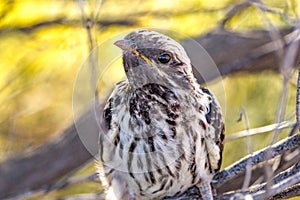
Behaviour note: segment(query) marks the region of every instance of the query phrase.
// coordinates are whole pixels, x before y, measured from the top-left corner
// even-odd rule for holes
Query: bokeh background
[[[112,0],[98,1],[40,0],[1,0],[0,5],[0,161],[3,162],[24,152],[29,152],[53,138],[58,137],[61,131],[73,123],[72,100],[73,87],[79,70],[90,54],[89,42],[81,8],[84,8],[86,16],[97,15],[97,22],[94,26],[93,33],[97,45],[123,32],[138,28],[147,28],[168,29],[190,37],[198,37],[216,29],[231,7],[241,2],[232,0],[213,0],[209,1],[189,0]],[[221,102],[225,111],[226,127],[226,136],[246,129],[243,122],[238,122],[241,106],[245,108],[251,128],[266,126],[275,122],[279,102],[282,91],[282,76],[277,72],[267,70],[256,73],[236,73],[225,76],[218,83],[224,86],[226,100]],[[262,14],[260,10],[254,7],[250,7],[237,13],[225,26],[227,30],[235,32],[245,32],[256,29],[268,29],[268,22],[278,28],[291,26],[284,16],[270,12]],[[76,194],[98,192],[101,187],[99,183],[91,182],[83,182],[69,187],[47,193],[36,193],[26,199],[50,199],[64,197]],[[224,154],[223,168],[233,163],[247,154],[245,138],[226,142]],[[279,12],[291,17],[296,17],[297,10],[300,9],[298,2],[291,0],[265,1],[265,5]],[[288,97],[286,109],[285,120],[291,122],[295,121],[296,74],[288,82]],[[115,83],[124,77],[123,67],[119,66],[115,68],[99,87],[111,89]],[[253,151],[263,148],[270,143],[273,135],[272,131],[251,137]],[[96,170],[95,163],[90,163],[74,175],[75,178],[83,176]],[[224,96],[212,83],[211,86],[218,96]],[[283,130],[280,134],[280,138],[287,137],[288,131]],[[234,53],[235,49],[229,49],[227,53]]]

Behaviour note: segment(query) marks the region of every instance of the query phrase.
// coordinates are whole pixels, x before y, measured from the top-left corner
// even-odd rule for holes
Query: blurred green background
[[[73,123],[72,102],[73,87],[78,71],[89,55],[89,46],[86,29],[82,25],[82,17],[77,1],[59,0],[46,1],[24,0],[7,1],[1,0],[0,6],[0,162],[22,152],[28,152],[55,136],[64,128]],[[200,0],[143,0],[106,0],[101,3],[96,31],[97,43],[100,44],[110,38],[122,32],[137,28],[151,28],[168,29],[193,37],[206,33],[217,27],[230,6],[241,2],[230,0],[214,0],[208,1]],[[251,128],[267,125],[275,122],[282,85],[282,79],[280,75],[269,71],[253,74],[239,73],[224,77],[221,82],[225,89],[226,101],[221,103],[226,115],[226,134],[228,135],[245,129],[243,122],[237,123],[241,106],[245,106]],[[226,29],[233,31],[245,31],[253,29],[266,27],[266,23],[257,9],[251,7],[239,13],[227,24]],[[223,168],[247,154],[245,139],[227,142],[225,146]],[[66,196],[71,194],[98,191],[100,187],[97,183],[85,183],[45,195],[40,193],[36,198],[53,198]],[[289,81],[288,101],[285,120],[295,121],[295,109],[296,75]],[[297,1],[270,1],[263,1],[274,9],[294,15],[297,5]],[[269,144],[272,137],[272,132],[252,137],[253,150],[257,150]],[[111,72],[107,82],[103,83],[100,87],[112,88],[114,83],[121,79],[124,75],[123,68],[120,66]],[[276,27],[285,27],[290,25],[286,21],[277,15],[268,12],[267,16]],[[100,1],[83,1],[87,16],[96,10]],[[95,171],[94,164],[90,164],[75,176],[80,176]],[[286,137],[288,131],[282,131],[280,138]],[[216,96],[225,94],[219,94],[216,88]]]

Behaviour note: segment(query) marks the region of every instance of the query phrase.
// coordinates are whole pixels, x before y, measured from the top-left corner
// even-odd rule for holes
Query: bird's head
[[[144,85],[153,83],[175,88],[191,88],[191,84],[195,81],[192,71],[190,60],[182,46],[171,38],[162,34],[148,30],[135,30],[127,35],[123,40],[119,40],[115,42],[115,45],[119,47],[123,50],[123,63],[126,74],[130,84],[134,88],[138,88]]]

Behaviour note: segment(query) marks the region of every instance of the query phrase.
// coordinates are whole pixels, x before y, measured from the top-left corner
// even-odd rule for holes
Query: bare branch
[[[256,152],[251,156],[247,156],[239,161],[228,167],[216,175],[212,183],[217,188],[224,184],[225,184],[234,177],[238,175],[244,171],[246,167],[248,160],[251,160],[251,164],[254,165],[264,161],[265,155],[268,150],[268,148],[263,149],[263,150]],[[295,135],[291,137],[290,137],[275,144],[271,147],[272,151],[271,150],[272,154],[271,156],[272,158],[283,153],[283,152],[296,148],[300,147],[300,135]]]
[[[289,12],[281,12],[277,9],[271,8],[267,6],[263,3],[261,2],[263,1],[253,1],[253,3],[259,2],[255,5],[258,6],[261,11],[274,14],[280,17],[283,21],[289,25],[293,26],[295,23],[295,19],[291,16],[287,13]],[[287,10],[287,7],[285,7],[285,10]]]
[[[299,172],[300,172],[300,163],[296,163],[295,165],[284,171],[283,171],[277,175],[272,179],[272,182],[275,184],[277,184],[281,182],[286,180],[288,178],[293,176]],[[258,189],[253,190],[252,193],[255,193],[259,191],[263,191],[266,190],[266,183],[264,183],[260,185],[261,186],[256,188]],[[281,189],[280,191],[282,191]],[[299,181],[300,183],[300,180]]]
[[[239,4],[234,5],[227,13],[222,21],[221,20],[220,27],[223,29],[226,25],[233,17],[237,15],[237,13],[241,12],[251,6],[251,1],[247,0]]]
[[[265,25],[269,31],[269,34],[272,39],[273,42],[274,40],[274,45],[275,45],[277,50],[276,53],[278,57],[278,61],[280,61],[283,57],[283,53],[285,42],[282,37],[277,27],[275,27],[270,19],[267,14],[266,11],[268,7],[264,4],[262,0],[255,0],[254,2],[253,0],[253,5],[256,7],[259,12],[262,19]]]
[[[278,193],[271,198],[269,199],[271,200],[284,199],[288,199],[293,197],[300,196],[300,184],[296,184],[296,185],[290,187]]]
[[[51,20],[44,20],[31,25],[25,26],[21,26],[5,25],[0,28],[0,34],[5,34],[3,33],[9,34],[13,32],[19,32],[30,33],[40,28],[51,28],[52,26],[59,25],[73,26],[77,27],[81,26],[81,22],[85,23],[88,19],[93,21],[93,26],[97,26],[97,28],[105,28],[111,26],[117,26],[122,27],[120,26],[130,27],[139,25],[141,17],[146,15],[151,16],[158,18],[162,18],[168,16],[180,16],[201,13],[219,12],[227,8],[227,6],[219,8],[209,9],[190,7],[177,11],[172,10],[170,11],[143,11],[135,12],[131,14],[123,16],[111,16],[97,20],[99,15],[100,10],[103,3],[103,0],[97,0],[95,7],[94,12],[92,12],[90,18],[86,16],[85,20],[69,19],[66,17],[62,17]],[[6,10],[0,14],[0,19],[4,17],[13,7],[14,4],[12,0],[10,0],[10,3],[5,6]],[[84,6],[85,1],[81,0],[78,0],[79,6],[80,7]]]
[[[244,197],[248,196],[250,200],[251,199],[257,200],[264,199],[274,198],[279,197],[277,196],[281,194],[281,191],[285,191],[284,195],[290,195],[291,198],[293,196],[291,195],[296,195],[295,191],[287,189],[291,186],[291,187],[294,187],[294,184],[300,181],[299,171],[300,167],[298,163],[296,165],[278,175],[271,180],[274,184],[270,189],[270,191],[269,196],[265,196],[267,187],[265,183],[258,185],[256,185],[252,187],[246,191],[233,191],[222,195],[218,195],[217,199],[231,199],[234,197],[238,197],[238,199],[247,199]],[[255,188],[257,189],[252,189]]]
[[[250,131],[245,130],[230,134],[225,139],[226,142],[232,141],[238,139],[249,136],[253,136],[259,134],[268,132],[273,131],[276,129],[280,129],[280,130],[293,127],[295,124],[295,122],[289,122],[285,121],[278,124],[272,124],[256,128],[250,129],[248,130]]]
[[[287,188],[292,186],[295,184],[299,183],[300,179],[300,172],[298,169],[298,172],[292,176],[284,179],[280,182],[276,184],[275,184],[270,188],[268,190],[267,196],[266,195],[266,191],[260,191],[252,195],[253,199],[256,200],[264,199],[265,197],[271,197],[275,195],[281,191],[282,191]]]
[[[83,22],[85,26],[87,33],[88,40],[89,46],[89,54],[90,74],[91,90],[95,93],[94,97],[94,101],[97,106],[99,103],[99,97],[97,87],[97,81],[98,73],[97,69],[98,63],[98,48],[95,48],[97,44],[97,40],[96,33],[94,35],[92,32],[93,29],[95,29],[95,23],[98,19],[93,17],[97,17],[101,7],[101,1],[99,0],[96,4],[97,10],[93,10],[90,17],[87,14],[85,10],[85,2],[81,0],[78,0],[78,5],[80,9]]]
[[[249,123],[245,108],[243,106],[241,109],[241,116],[243,116],[246,132],[248,133],[246,139],[247,148],[247,152],[249,156],[252,156],[253,151],[252,153],[251,139],[249,133]],[[246,170],[245,175],[246,173],[244,180],[242,188],[242,191],[246,191],[249,186],[251,179],[252,167],[251,160],[249,159],[246,166]]]
[[[80,20],[76,20],[68,19],[64,17],[63,17],[51,20],[46,20],[39,22],[36,23],[32,25],[26,26],[13,26],[9,25],[1,27],[0,30],[0,34],[10,34],[13,32],[23,32],[28,34],[39,29],[44,28],[50,28],[57,25],[62,25],[74,27],[80,27],[82,23],[81,22]],[[129,27],[140,24],[136,20],[128,18],[122,18],[118,19],[103,19],[96,22],[95,22],[97,26],[102,27],[106,27],[115,25],[118,26],[124,26]]]

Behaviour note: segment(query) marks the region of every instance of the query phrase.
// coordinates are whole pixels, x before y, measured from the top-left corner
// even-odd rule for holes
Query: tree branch
[[[278,48],[275,41],[270,38],[269,31],[263,30],[256,30],[243,33],[235,33],[217,29],[203,36],[195,38],[204,48],[209,54],[215,62],[222,76],[239,72],[248,72],[253,73],[260,72],[264,70],[270,70],[279,72],[281,64],[278,60],[277,55]],[[293,31],[292,27],[287,29],[280,29],[279,31],[286,44],[289,44],[292,40]],[[218,77],[220,74],[210,74],[206,77],[206,81],[212,80]],[[300,53],[298,50],[295,57],[295,63],[300,63]],[[200,82],[203,82],[201,75],[197,73],[195,75]],[[197,51],[196,53],[189,56],[193,57],[197,57]],[[288,47],[284,46],[284,50]],[[204,70],[206,70],[204,65]]]
[[[241,188],[242,183],[238,186],[236,186],[236,182],[233,181],[234,178],[239,176],[239,175],[243,174],[242,177],[244,177],[244,172],[248,162],[248,160],[251,160],[251,165],[254,166],[264,161],[265,155],[268,150],[268,148],[266,148],[262,150],[254,153],[251,157],[249,156],[246,157],[232,165],[228,167],[216,175],[212,183],[215,187],[222,191],[220,191],[220,193],[224,193],[224,192],[228,191],[228,188],[232,189],[237,188],[235,189]],[[287,151],[295,149],[300,147],[300,135],[295,135],[291,137],[281,141],[275,144],[271,149],[272,149],[271,153],[272,153],[271,157],[273,158]],[[253,173],[252,179],[252,183],[256,178],[256,177]],[[294,160],[295,163],[298,160]]]

